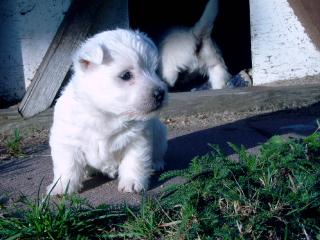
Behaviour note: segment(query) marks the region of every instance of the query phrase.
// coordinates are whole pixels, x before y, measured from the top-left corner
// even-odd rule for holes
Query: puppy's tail
[[[202,39],[202,38],[210,36],[216,17],[218,13],[218,7],[219,3],[217,2],[220,0],[209,0],[201,17],[192,29],[192,31],[196,37]]]

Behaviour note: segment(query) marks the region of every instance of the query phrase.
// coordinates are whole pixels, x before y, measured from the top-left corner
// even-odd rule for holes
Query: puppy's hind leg
[[[216,64],[218,65],[208,67],[208,71],[209,81],[211,85],[212,89],[221,89],[225,87],[227,82],[230,78],[231,76],[227,70],[223,65],[219,64]]]
[[[52,183],[47,188],[47,193],[53,195],[61,195],[65,193],[69,194],[77,191],[81,189],[83,180],[85,176],[84,156],[82,152],[78,151],[72,147],[58,146],[52,147],[52,154],[53,164],[54,178]]]
[[[170,66],[163,66],[161,75],[163,79],[168,85],[172,87],[174,86],[176,82],[178,77],[178,73],[179,73],[176,69]]]

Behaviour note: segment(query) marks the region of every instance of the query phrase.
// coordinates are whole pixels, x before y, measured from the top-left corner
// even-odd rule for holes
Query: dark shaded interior
[[[231,74],[236,74],[242,70],[247,69],[252,67],[251,60],[250,27],[249,0],[220,0],[219,14],[216,20],[212,36],[221,50],[225,61]],[[207,0],[163,0],[159,1],[139,0],[129,0],[129,13],[130,27],[145,32],[158,44],[167,31],[173,27],[180,26],[191,27],[198,21],[205,7]],[[196,74],[197,82],[204,82],[206,79]]]

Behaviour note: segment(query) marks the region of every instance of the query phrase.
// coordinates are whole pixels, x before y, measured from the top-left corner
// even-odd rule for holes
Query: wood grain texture
[[[19,107],[20,113],[25,117],[30,117],[48,108],[54,99],[71,65],[71,55],[78,46],[87,36],[96,16],[97,11],[104,0],[93,0],[91,1],[81,0],[73,2],[65,18],[61,24],[40,66]]]
[[[205,113],[215,113],[219,114],[238,113],[256,113],[256,114],[281,110],[293,109],[307,106],[316,103],[320,101],[320,84],[316,84],[314,85],[308,85],[304,86],[300,85],[292,86],[270,87],[256,87],[233,89],[213,90],[193,92],[173,93],[169,95],[169,105],[162,111],[161,116],[164,118],[169,118],[179,116],[190,116]]]
[[[214,90],[193,92],[173,93],[169,93],[169,104],[162,111],[160,115],[162,120],[171,119],[178,117],[196,117],[205,114],[211,114],[225,116],[235,114],[239,114],[244,117],[282,110],[297,109],[315,104],[320,102],[320,84],[312,84],[310,85],[303,85],[271,87],[256,87],[237,89]],[[29,119],[24,119],[18,114],[17,109],[0,109],[0,134],[11,132],[15,128],[26,128],[30,127],[47,128],[52,125],[53,115],[52,107],[49,109]]]

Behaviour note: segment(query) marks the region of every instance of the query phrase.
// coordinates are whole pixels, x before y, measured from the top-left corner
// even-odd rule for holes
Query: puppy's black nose
[[[161,88],[157,88],[156,91],[155,89],[153,95],[156,102],[157,103],[159,104],[163,102],[162,101],[164,100],[165,93],[165,90]]]

